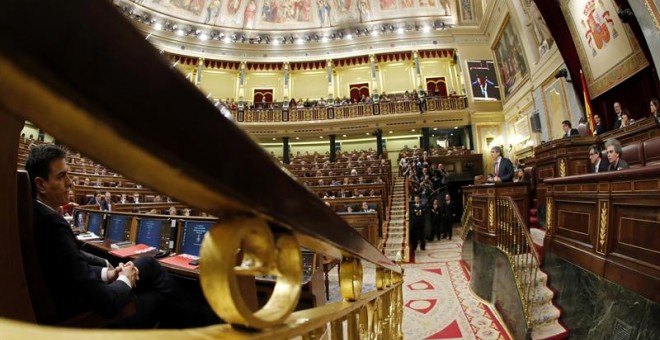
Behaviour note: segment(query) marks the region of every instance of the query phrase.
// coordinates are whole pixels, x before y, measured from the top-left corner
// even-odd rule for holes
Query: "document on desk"
[[[94,233],[92,232],[85,232],[87,233],[82,233],[77,235],[76,238],[81,241],[86,241],[90,240],[99,239],[100,237]]]
[[[199,259],[199,257],[191,255],[185,254],[177,254],[179,255],[167,257],[159,260],[163,263],[191,270],[199,269],[199,265],[191,265],[189,264],[191,261]]]
[[[157,248],[153,247],[143,244],[137,244],[137,245],[109,251],[112,255],[124,258],[134,256],[138,256],[144,254],[148,254],[157,253]]]

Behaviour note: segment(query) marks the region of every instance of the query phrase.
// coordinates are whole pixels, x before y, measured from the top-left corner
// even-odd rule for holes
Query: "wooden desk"
[[[495,208],[495,199],[502,197],[511,197],[523,219],[524,223],[529,223],[529,182],[520,182],[516,183],[490,184],[463,186],[463,202],[467,202],[467,198],[472,198],[472,205],[474,240],[492,246],[496,246],[497,242],[497,231],[496,224],[498,220],[498,209]]]
[[[372,244],[376,247],[378,246],[378,229],[379,227],[377,213],[373,212],[369,213],[359,212],[352,213],[339,213],[338,215],[344,219],[349,225],[355,229],[366,239]]]
[[[660,165],[656,165],[634,169],[550,179],[545,181],[548,187],[546,247],[566,260],[570,262],[640,294],[660,304],[660,220]]]
[[[610,131],[600,135],[600,138],[603,142],[610,138],[615,138],[624,146],[634,142],[646,140],[660,135],[660,124],[654,119],[647,118],[638,121],[626,127]]]

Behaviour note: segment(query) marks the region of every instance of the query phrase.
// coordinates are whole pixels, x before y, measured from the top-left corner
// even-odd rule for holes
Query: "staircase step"
[[[532,319],[532,323],[534,327],[541,326],[548,323],[551,323],[559,319],[561,315],[560,310],[550,303],[548,303],[538,306],[532,306],[532,310],[531,315]]]
[[[568,330],[559,323],[560,322],[555,321],[538,327],[534,327],[532,331],[531,338],[534,340],[548,340],[563,339],[567,338],[569,334]]]

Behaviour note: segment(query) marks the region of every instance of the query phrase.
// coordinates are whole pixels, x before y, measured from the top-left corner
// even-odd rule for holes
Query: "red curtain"
[[[351,101],[354,99],[359,100],[363,94],[368,97],[369,97],[370,93],[369,91],[369,87],[368,83],[361,83],[359,84],[351,84],[349,85],[350,93],[350,97]]]
[[[426,84],[427,94],[430,96],[434,96],[438,95],[443,97],[447,97],[447,89],[446,82],[444,77],[432,77],[426,79]]]

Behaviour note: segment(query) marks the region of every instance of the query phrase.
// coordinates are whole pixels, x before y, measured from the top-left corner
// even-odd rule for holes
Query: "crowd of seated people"
[[[273,100],[269,102],[264,99],[260,102],[244,101],[243,103],[246,108],[253,109],[282,109],[287,103],[288,109],[295,109],[316,108],[325,107],[329,105],[341,106],[373,103],[376,98],[380,102],[403,101],[414,101],[423,106],[425,98],[432,97],[440,97],[440,92],[436,91],[430,94],[423,90],[407,90],[404,92],[389,94],[385,92],[373,95],[361,94],[357,96],[347,97],[347,96],[331,98],[320,97],[319,99],[299,98],[291,98],[286,102]],[[228,98],[225,100],[219,99],[219,102],[231,110],[237,110],[239,106],[237,101],[233,98]],[[454,90],[449,96],[456,97],[457,95]]]

